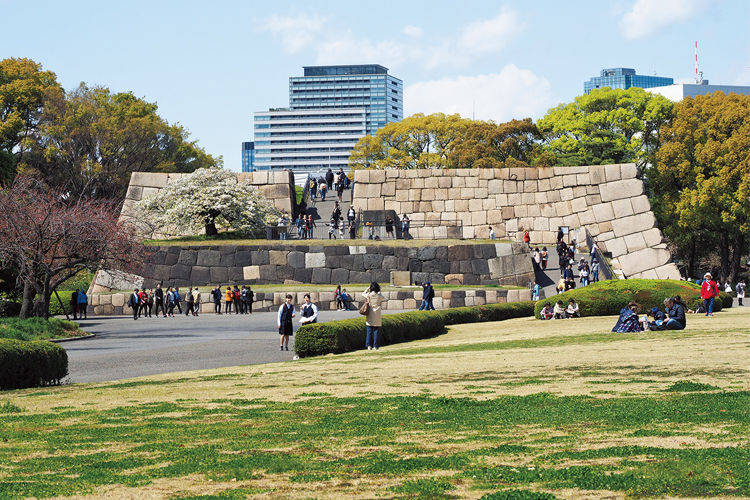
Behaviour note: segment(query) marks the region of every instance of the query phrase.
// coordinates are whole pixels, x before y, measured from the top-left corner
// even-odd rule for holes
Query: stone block
[[[257,251],[251,251],[251,263],[257,266],[262,265],[268,265],[270,262],[269,250],[261,250]]]
[[[634,214],[631,203],[629,199],[621,199],[612,201],[612,206],[615,218],[621,218],[633,215]]]
[[[647,196],[643,195],[641,196],[635,197],[630,200],[634,215],[645,212],[651,211],[650,203]]]
[[[584,197],[578,197],[580,198],[575,198],[570,202],[572,213],[578,213],[587,210],[588,206]]]
[[[587,195],[587,191],[589,186],[577,186],[573,188],[573,194],[574,198],[584,197]]]
[[[586,210],[586,211],[578,213],[580,224],[584,226],[589,225],[597,223],[596,222],[593,212],[593,210]]]
[[[325,267],[325,252],[317,252],[313,253],[305,253],[305,268],[320,268]]]
[[[623,273],[627,276],[631,276],[648,270],[653,269],[666,265],[670,260],[670,252],[665,249],[646,248],[641,250],[623,255],[618,259]]]
[[[511,302],[519,302],[520,300],[520,290],[508,290],[507,292],[506,301],[510,303]]]
[[[661,232],[658,228],[652,228],[642,233],[645,243],[647,247],[653,247],[661,244],[665,241]]]
[[[367,210],[374,211],[381,211],[385,210],[385,200],[382,198],[371,198],[367,200]]]
[[[652,212],[647,212],[631,216],[612,220],[612,228],[616,237],[619,237],[638,232],[646,231],[655,227],[657,224]]]
[[[194,250],[188,249],[181,249],[177,263],[189,266],[194,266],[197,262],[198,252]],[[219,262],[217,259],[217,266]]]
[[[611,252],[612,256],[616,258],[627,253],[628,253],[627,245],[625,242],[624,238],[614,238],[616,239],[611,239],[606,242],[606,251]]]
[[[260,266],[256,265],[252,266],[247,266],[243,267],[244,280],[256,280],[260,279]]]
[[[568,201],[572,200],[575,196],[574,192],[574,188],[568,187],[559,191],[560,199],[563,201]]]
[[[562,201],[554,204],[555,209],[557,217],[564,217],[572,214],[571,206],[570,202],[566,201]]]
[[[602,203],[597,205],[593,205],[591,208],[593,212],[596,222],[604,222],[611,221],[614,217],[614,213],[612,208],[611,203]]]
[[[327,268],[313,268],[312,271],[312,278],[311,282],[314,284],[331,284],[331,270]]]
[[[576,177],[578,177],[574,174],[569,174],[571,175],[563,175],[562,179],[563,181],[563,187],[572,187],[577,185],[577,181]]]
[[[567,226],[570,228],[576,228],[581,226],[579,218],[577,214],[573,214],[563,218],[563,225]]]
[[[378,198],[382,195],[381,188],[381,184],[365,183],[356,184],[357,198]]]
[[[560,190],[554,190],[552,191],[547,192],[547,195],[548,203],[554,203],[562,201],[561,200]]]
[[[633,252],[647,247],[647,245],[642,232],[637,232],[624,237],[624,240],[627,246],[628,252]]]
[[[679,280],[681,275],[677,266],[673,263],[669,263],[654,270],[658,279],[667,280],[665,279]]]
[[[644,194],[644,183],[639,179],[629,179],[610,182],[600,185],[600,192],[602,201],[605,202],[616,200],[636,197]]]
[[[207,279],[200,279],[197,277],[195,275],[196,270],[201,268],[196,266],[193,270],[193,276],[191,276],[194,285],[207,285],[212,283],[217,284],[229,282],[228,269],[224,267],[214,267],[208,268],[210,273]]]
[[[269,250],[269,263],[273,265],[287,265],[287,256],[289,252],[285,250]]]
[[[117,293],[111,295],[111,304],[116,307],[121,307],[125,305],[126,301],[126,294]]]
[[[163,189],[168,183],[169,174],[164,173],[134,172],[132,172],[130,185],[161,189]]]
[[[306,267],[305,253],[298,251],[291,251],[287,256],[287,265],[295,269],[302,268]]]
[[[637,166],[633,163],[626,164],[620,164],[621,175],[621,179],[625,180],[626,179],[634,179],[638,176],[639,172]]]
[[[466,188],[475,188],[479,187],[479,181],[478,177],[471,176],[467,176],[465,183]]]
[[[613,165],[604,165],[605,172],[605,176],[606,182],[610,182],[617,181],[621,180],[621,174],[620,165],[617,164]]]
[[[607,181],[605,173],[605,166],[589,166],[589,173],[590,183],[594,185],[599,185]]]

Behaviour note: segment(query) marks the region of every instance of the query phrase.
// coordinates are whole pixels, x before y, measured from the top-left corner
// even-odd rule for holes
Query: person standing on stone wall
[[[164,306],[164,292],[161,286],[160,282],[156,287],[154,294],[155,305],[156,315],[158,317],[160,308],[161,309],[163,316],[166,317],[166,310]]]
[[[394,222],[390,214],[388,214],[386,218],[385,224],[386,228],[386,238],[389,239],[395,239],[394,232]]]
[[[406,215],[408,214],[403,214],[403,216],[401,220],[402,232],[402,238],[407,240],[410,236],[409,232],[411,219]]]
[[[293,296],[287,293],[285,303],[280,306],[277,315],[277,325],[279,329],[280,341],[280,350],[286,349],[288,352],[289,337],[293,335],[293,325],[292,320],[295,316],[295,309],[292,303]]]

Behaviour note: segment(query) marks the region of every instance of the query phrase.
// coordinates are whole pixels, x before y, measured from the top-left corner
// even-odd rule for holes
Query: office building
[[[255,113],[255,161],[254,166],[255,170],[286,169],[316,171],[329,168],[336,170],[340,168],[347,169],[350,152],[360,138],[366,135],[366,108],[333,108],[310,110],[274,110]]]
[[[584,82],[584,93],[589,94],[592,90],[607,87],[614,89],[626,89],[632,87],[647,88],[670,85],[674,84],[674,79],[672,78],[642,75],[637,75],[634,69],[628,68],[612,68],[602,70],[599,77],[592,77],[588,82]]]
[[[662,95],[672,101],[676,102],[680,101],[686,97],[695,97],[699,95],[704,95],[719,91],[728,94],[732,93],[750,95],[750,86],[714,85],[708,84],[708,80],[702,80],[703,83],[693,84],[678,84],[649,88],[648,91]]]
[[[254,169],[255,151],[254,147],[255,143],[253,142],[242,142],[242,172],[252,172]]]
[[[304,67],[304,76],[289,78],[289,107],[255,113],[254,129],[255,137],[255,162],[253,167],[257,170],[287,168],[314,170],[325,168],[347,168],[350,151],[361,137],[374,134],[383,126],[403,119],[403,81],[388,74],[388,68],[378,65],[342,65],[338,66],[316,66]]]

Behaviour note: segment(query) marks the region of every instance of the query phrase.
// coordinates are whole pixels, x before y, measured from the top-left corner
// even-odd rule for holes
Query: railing
[[[462,221],[411,221],[408,230],[404,232],[401,221],[395,221],[392,225],[392,233],[387,231],[389,224],[379,222],[361,224],[362,217],[360,213],[354,223],[355,229],[355,239],[378,240],[399,239],[462,239],[463,232]],[[287,226],[271,225],[266,226],[266,240],[300,240],[297,227],[292,220]],[[313,239],[329,239],[329,233],[330,223],[317,219],[313,231]],[[350,239],[350,225],[344,214],[343,225],[343,234],[336,228],[335,236],[340,239]]]
[[[616,279],[616,275],[610,266],[608,261],[605,259],[601,250],[597,245],[597,250],[595,251],[595,255],[600,266],[600,275],[604,277],[604,279]],[[588,230],[584,228],[586,237],[586,242],[589,249],[593,247],[594,240]]]

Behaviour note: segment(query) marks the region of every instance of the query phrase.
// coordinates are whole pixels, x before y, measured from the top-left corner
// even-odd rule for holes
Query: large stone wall
[[[627,278],[677,278],[681,275],[672,261],[661,232],[658,228],[636,166],[632,164],[617,165],[539,168],[391,170],[360,170],[355,173],[354,205],[364,210],[393,210],[400,214],[406,213],[414,221],[442,221],[461,225],[464,238],[488,238],[489,226],[494,228],[496,236],[520,240],[528,229],[533,244],[555,244],[558,226],[588,230],[603,250],[612,253],[613,267],[621,269]],[[413,227],[412,234],[418,238],[445,237],[440,233],[447,227]]]
[[[521,243],[497,243],[423,247],[365,246],[268,245],[260,246],[172,246],[154,247],[154,253],[145,272],[143,286],[152,287],[159,283],[165,286],[201,286],[221,284],[280,284],[292,282],[317,284],[390,283],[395,273],[410,272],[405,283],[422,282],[474,285],[499,285],[526,286],[535,278],[528,248]],[[100,288],[93,291],[102,291],[107,288]]]

